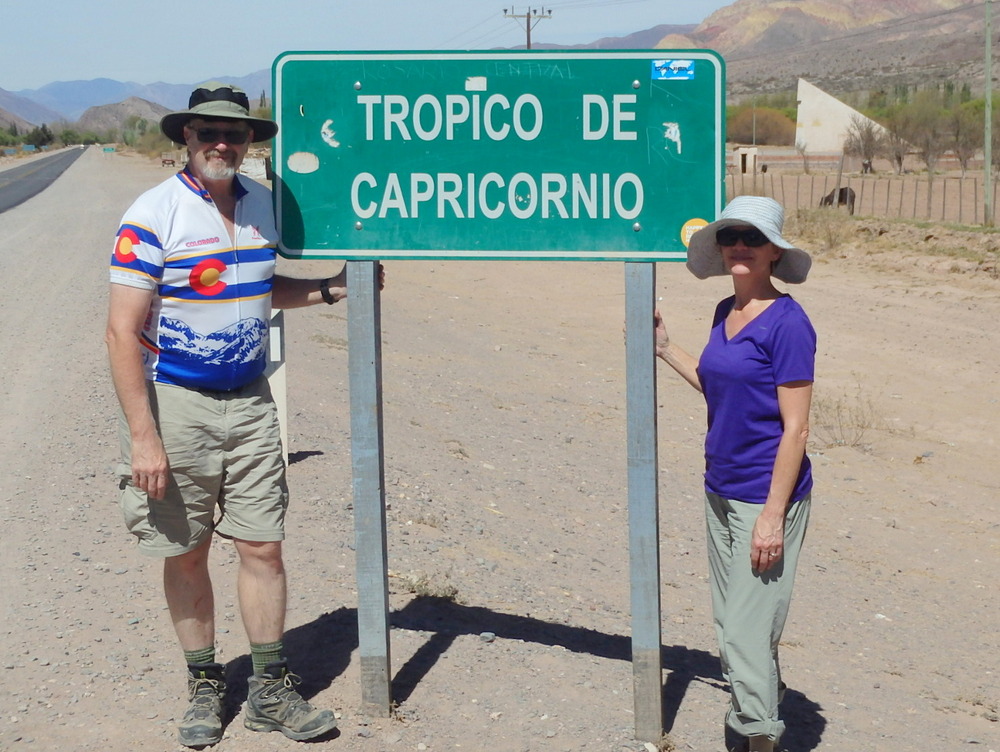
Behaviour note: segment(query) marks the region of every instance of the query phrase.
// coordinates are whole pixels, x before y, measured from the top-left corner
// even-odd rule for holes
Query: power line
[[[536,9],[526,9],[523,14],[516,14],[512,6],[508,14],[508,9],[504,8],[504,18],[511,18],[517,20],[519,24],[523,18],[524,22],[523,27],[526,32],[526,49],[531,49],[531,31],[542,19],[551,18],[552,10],[547,11],[543,6],[540,11]]]
[[[468,42],[462,43],[462,46],[467,49],[471,49],[475,47],[475,43],[482,39],[493,36],[500,31],[499,27],[502,19],[498,20],[494,14],[490,14],[488,17],[461,32],[458,33],[445,40],[435,47],[439,49],[447,49],[456,41],[475,31],[489,22],[492,27]]]

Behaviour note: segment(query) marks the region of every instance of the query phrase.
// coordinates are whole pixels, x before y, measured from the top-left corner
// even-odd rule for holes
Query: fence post
[[[978,186],[978,178],[973,178],[974,203],[974,216],[973,220],[974,224],[979,224],[979,218],[978,213],[979,209]]]
[[[964,176],[960,179],[959,202],[959,224],[963,223],[963,202],[965,187],[965,178]]]

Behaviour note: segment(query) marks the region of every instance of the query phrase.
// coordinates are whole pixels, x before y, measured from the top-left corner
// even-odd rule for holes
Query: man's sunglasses
[[[204,144],[212,144],[223,142],[232,145],[241,145],[247,142],[249,135],[249,131],[242,129],[224,129],[206,127],[195,130],[198,141]]]
[[[721,247],[730,247],[735,245],[738,241],[742,240],[743,244],[748,247],[760,247],[770,242],[768,237],[758,229],[754,228],[742,230],[729,227],[717,230],[716,237],[716,242]]]

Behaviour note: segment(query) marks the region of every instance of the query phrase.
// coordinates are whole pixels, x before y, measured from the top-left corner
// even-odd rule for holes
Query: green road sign
[[[281,128],[274,142],[275,202],[283,256],[300,258],[387,259],[564,259],[640,261],[683,261],[690,232],[714,218],[724,199],[724,63],[711,51],[654,50],[609,52],[371,53],[288,52],[278,57],[273,66],[274,114]]]

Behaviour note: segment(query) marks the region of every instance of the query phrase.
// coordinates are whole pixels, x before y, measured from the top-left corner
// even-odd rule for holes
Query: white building
[[[801,78],[798,80],[797,97],[796,147],[803,149],[807,154],[826,154],[842,152],[849,127],[854,117],[869,121],[864,115]]]

